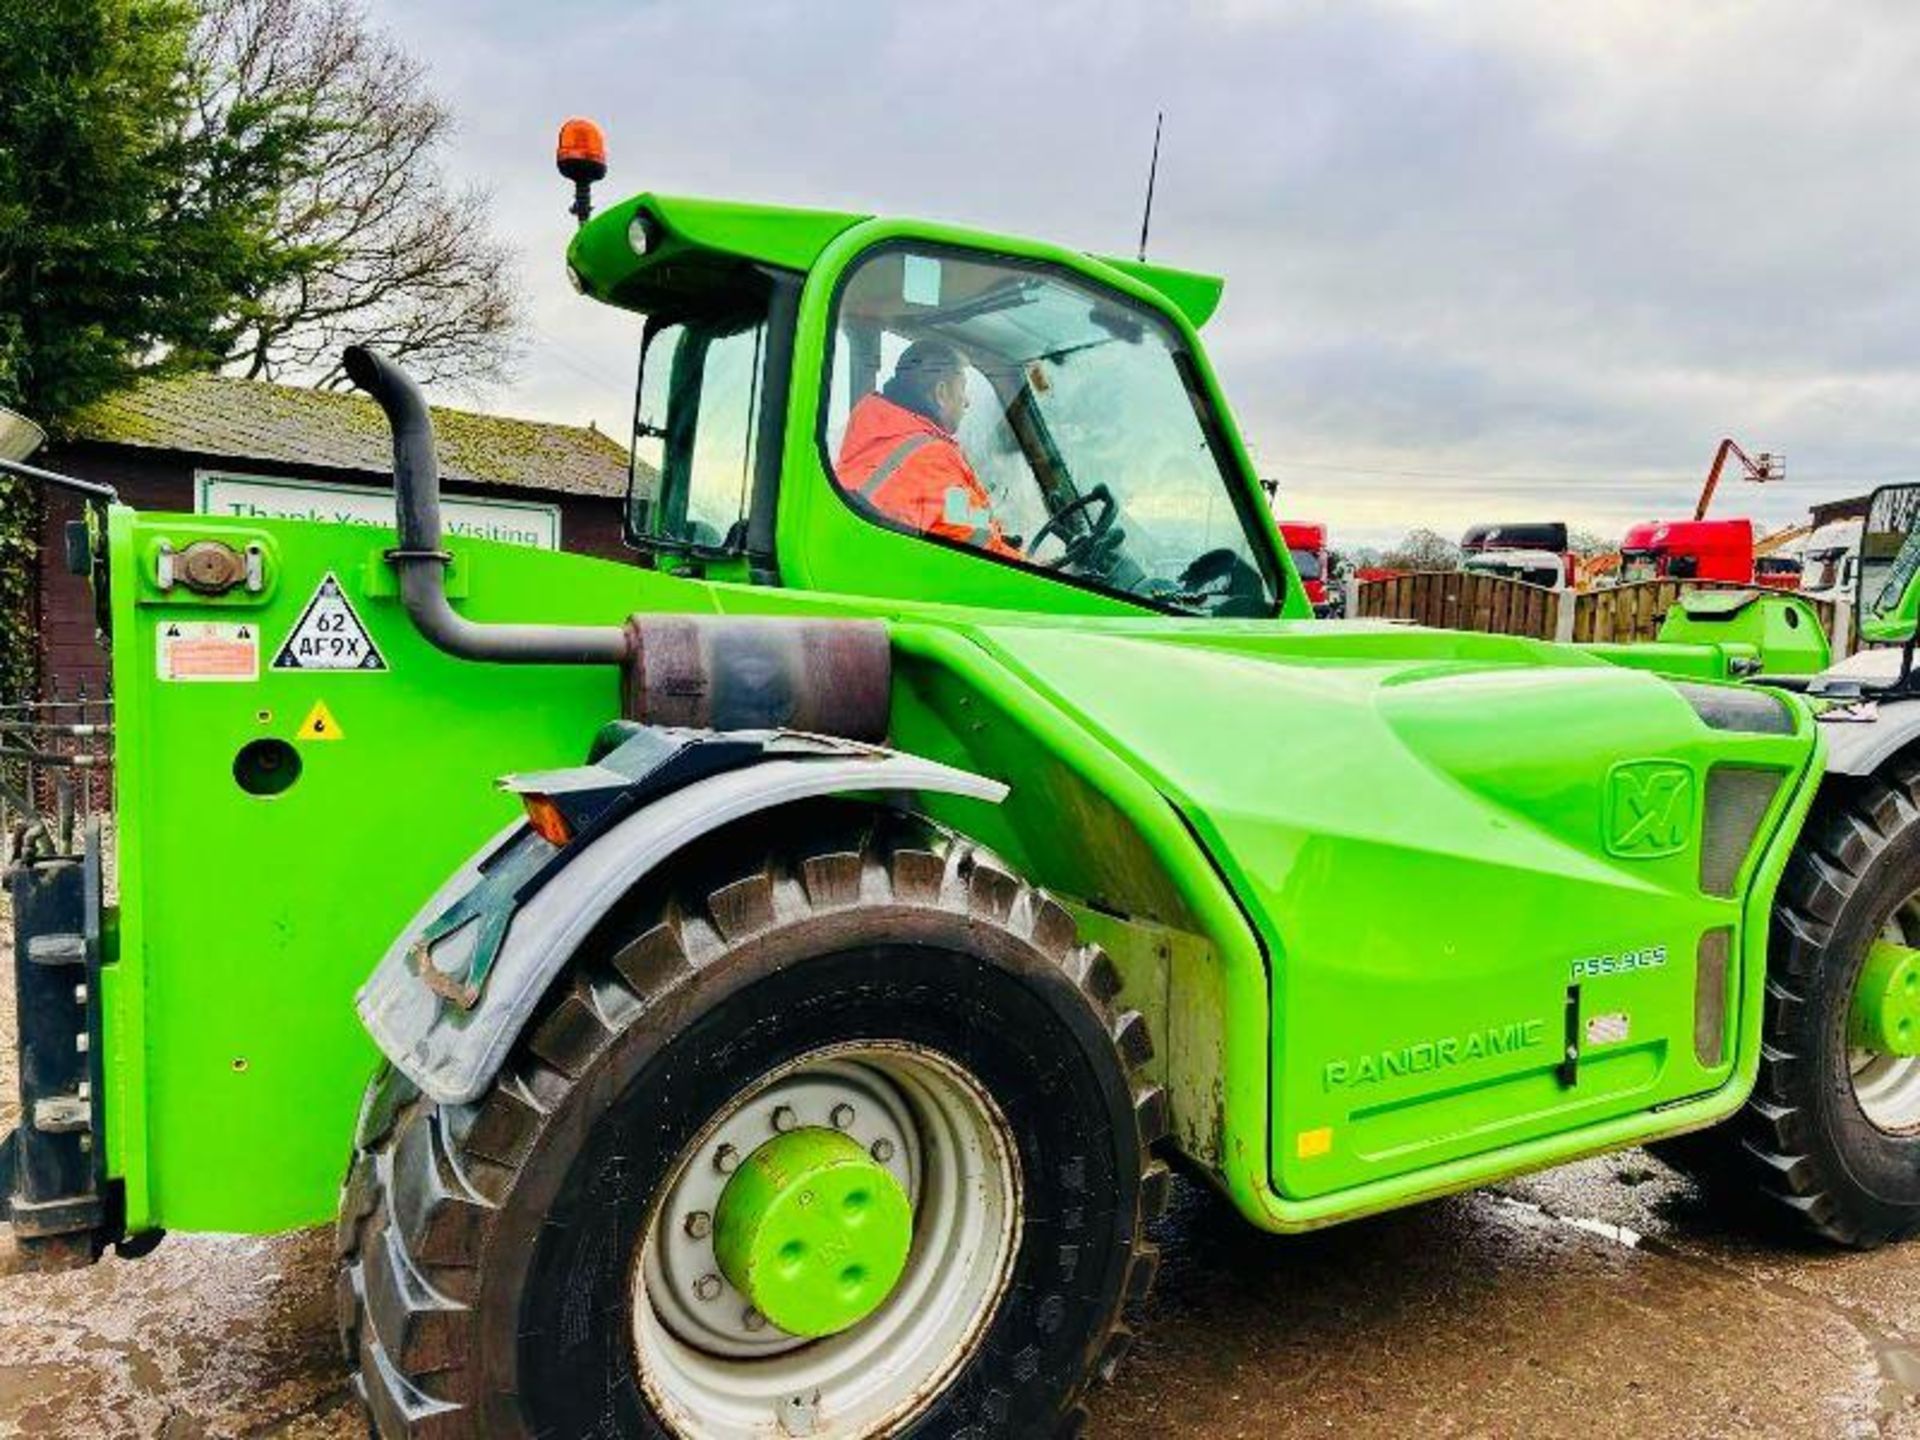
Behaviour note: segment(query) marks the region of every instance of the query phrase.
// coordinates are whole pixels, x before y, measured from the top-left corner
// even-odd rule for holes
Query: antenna
[[[1138,258],[1142,263],[1146,260],[1158,158],[1165,111],[1157,111],[1154,140],[1150,164],[1139,244]]]

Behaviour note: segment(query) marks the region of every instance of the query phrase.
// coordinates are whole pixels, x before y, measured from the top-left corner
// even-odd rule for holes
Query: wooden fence
[[[1555,639],[1560,593],[1508,578],[1482,573],[1452,571],[1411,573],[1357,584],[1357,613],[1361,617],[1407,619],[1424,626]]]
[[[1404,619],[1426,626],[1584,643],[1642,643],[1655,640],[1662,620],[1683,592],[1704,588],[1753,588],[1704,582],[1648,581],[1583,592],[1554,591],[1501,576],[1467,572],[1421,572],[1356,583],[1353,612],[1360,617]],[[1810,600],[1838,655],[1852,651],[1852,638],[1844,609],[1827,600]]]

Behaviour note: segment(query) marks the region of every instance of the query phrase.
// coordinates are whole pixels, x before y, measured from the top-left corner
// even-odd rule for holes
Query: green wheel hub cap
[[[1904,1057],[1920,1056],[1920,951],[1880,940],[1872,945],[1856,989],[1850,1020],[1850,1042],[1857,1047],[1885,1055]]]
[[[818,1338],[843,1331],[867,1316],[888,1297],[904,1269],[912,1239],[912,1206],[902,1185],[858,1143],[836,1130],[804,1127],[771,1139],[750,1154],[727,1184],[714,1217],[714,1249],[724,1275],[770,1322],[795,1335]]]

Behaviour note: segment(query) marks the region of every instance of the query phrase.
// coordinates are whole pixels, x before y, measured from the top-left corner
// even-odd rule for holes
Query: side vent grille
[[[1695,997],[1694,1040],[1696,1058],[1703,1067],[1712,1068],[1724,1063],[1728,983],[1732,930],[1724,927],[1703,933],[1698,944]]]
[[[1712,768],[1706,783],[1699,884],[1704,893],[1731,899],[1743,864],[1752,848],[1757,831],[1781,785],[1784,773],[1778,770],[1725,765]]]

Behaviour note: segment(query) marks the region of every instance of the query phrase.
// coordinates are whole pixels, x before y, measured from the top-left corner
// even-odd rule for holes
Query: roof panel
[[[143,383],[80,411],[71,424],[73,438],[103,443],[191,452],[254,462],[297,464],[378,473],[391,471],[391,435],[376,404],[357,394],[316,390],[222,376],[189,376]],[[452,481],[617,498],[626,492],[626,455],[622,446],[596,429],[526,420],[436,406],[431,409],[443,476]]]

